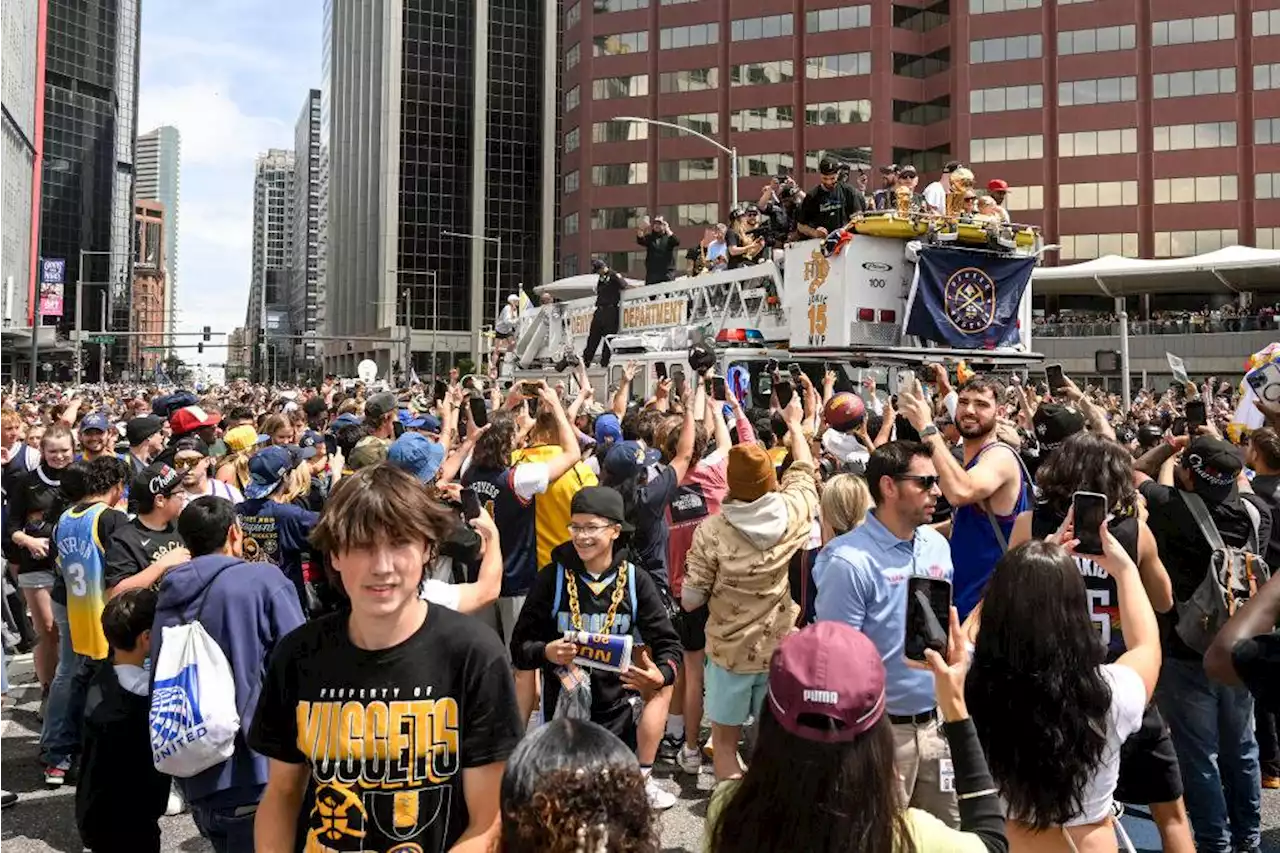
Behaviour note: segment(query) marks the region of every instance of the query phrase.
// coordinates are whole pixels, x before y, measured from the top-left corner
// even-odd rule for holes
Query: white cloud
[[[292,128],[283,121],[272,117],[247,115],[228,95],[229,87],[225,82],[207,80],[175,85],[148,86],[140,101],[140,128],[148,129],[167,124],[177,127],[181,136],[182,171],[203,166],[242,171],[246,163],[251,167],[256,154],[270,147],[292,146]]]

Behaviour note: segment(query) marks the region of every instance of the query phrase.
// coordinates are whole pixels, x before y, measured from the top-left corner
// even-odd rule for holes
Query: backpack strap
[[[1203,501],[1200,497],[1192,492],[1179,489],[1178,493],[1190,511],[1207,543],[1212,549],[1226,551],[1226,546]],[[1256,526],[1253,534],[1256,539]]]
[[[628,563],[628,574],[627,581],[632,617],[632,624],[634,626],[638,613],[638,600],[636,574],[639,569],[634,563]]]
[[[1242,503],[1250,522],[1250,535],[1244,547],[1249,551],[1256,554],[1260,553],[1264,550],[1261,546],[1260,537],[1261,515],[1259,508],[1253,504],[1246,498],[1242,496]]]
[[[998,441],[983,447],[972,461],[976,463],[990,448],[998,446],[1004,446],[1012,452],[1020,470],[1019,500],[1028,483],[1033,481],[1020,455],[1015,448]],[[980,505],[989,521],[998,543],[1003,553],[1008,551],[1008,541],[994,512],[991,508],[988,500],[983,500]]]
[[[556,582],[552,608],[552,613],[557,614],[560,610],[564,586],[565,569],[558,563],[555,565],[556,577]]]

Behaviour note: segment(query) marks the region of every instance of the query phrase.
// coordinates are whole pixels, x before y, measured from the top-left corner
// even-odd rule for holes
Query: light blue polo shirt
[[[831,541],[821,550],[813,569],[817,619],[843,622],[863,632],[873,642],[880,653],[886,669],[886,712],[899,716],[920,714],[937,707],[932,673],[908,667],[904,657],[908,579],[912,574],[951,581],[953,572],[949,542],[929,526],[917,528],[911,540],[902,540],[888,530],[871,512],[862,526]]]

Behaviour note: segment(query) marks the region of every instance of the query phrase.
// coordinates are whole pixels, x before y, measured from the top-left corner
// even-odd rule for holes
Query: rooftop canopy
[[[1269,250],[1240,246],[1231,246],[1212,252],[1194,256],[1154,260],[1133,259],[1111,255],[1078,264],[1036,268],[1032,284],[1038,294],[1103,294],[1113,296],[1148,293],[1237,293],[1243,291],[1280,292],[1280,250]]]

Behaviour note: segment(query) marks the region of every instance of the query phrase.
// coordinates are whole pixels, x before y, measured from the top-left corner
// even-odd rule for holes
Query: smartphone
[[[1187,421],[1185,417],[1180,416],[1173,419],[1170,426],[1170,433],[1175,436],[1182,436],[1187,434]]]
[[[666,380],[668,376],[667,364],[663,362],[656,362],[654,365],[654,369],[657,379],[662,380]]]
[[[803,371],[799,364],[793,362],[788,365],[788,371],[796,383],[799,383],[800,379],[803,374]]]
[[[474,425],[478,429],[487,425],[487,410],[483,398],[476,396],[471,396],[468,401],[472,420]]]
[[[771,376],[779,370],[779,362],[775,359],[771,358],[766,361],[765,372]]]
[[[469,488],[464,488],[461,490],[462,502],[462,508],[464,517],[467,521],[471,521],[479,516],[481,509],[479,498],[476,492]]]
[[[520,390],[522,395],[528,398],[532,398],[537,399],[539,394],[539,387],[536,382],[524,381],[520,385]]]
[[[1205,403],[1201,400],[1191,400],[1186,402],[1185,409],[1186,430],[1187,434],[1193,437],[1198,434],[1197,427],[1207,425],[1207,415]]]
[[[713,377],[710,381],[710,393],[713,399],[720,401],[727,401],[727,390],[725,378],[720,377]]]
[[[443,380],[436,379],[434,383],[433,388],[433,395],[436,400],[442,400],[448,395],[448,384]]]
[[[1049,387],[1050,392],[1055,392],[1067,386],[1067,380],[1063,368],[1061,364],[1051,364],[1045,366],[1045,374]]]
[[[925,661],[925,650],[931,648],[945,657],[947,648],[952,598],[952,586],[949,581],[922,576],[912,576],[908,578],[906,634],[903,654],[910,660]]]
[[[789,405],[794,395],[794,388],[791,382],[784,380],[779,380],[774,385],[773,390],[780,407],[784,408]]]
[[[1077,491],[1073,495],[1074,536],[1080,541],[1075,550],[1082,554],[1101,555],[1103,551],[1099,530],[1107,515],[1108,508],[1106,495],[1091,492]]]

